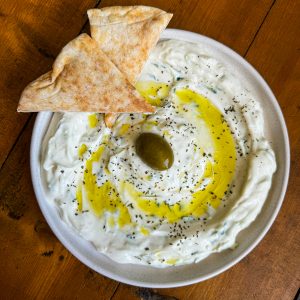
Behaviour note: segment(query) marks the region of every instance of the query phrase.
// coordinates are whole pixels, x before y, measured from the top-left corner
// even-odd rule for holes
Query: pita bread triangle
[[[96,40],[100,47],[127,78],[134,86],[142,69],[151,51],[155,46],[159,39],[161,33],[166,27],[173,15],[157,8],[145,6],[114,6],[100,9],[91,9],[87,11],[89,19],[92,38]]]
[[[43,75],[26,87],[21,96],[20,102],[17,110],[21,112],[49,110],[54,112],[63,111],[74,111],[99,112],[103,113],[110,112],[153,112],[154,108],[144,100],[120,71],[111,61],[94,40],[86,34],[81,34],[65,46],[54,62],[52,71]]]
[[[88,15],[90,23],[91,37],[97,41],[100,47],[123,73],[134,86],[146,61],[151,51],[155,46],[159,39],[161,33],[166,27],[173,15],[157,8],[144,6],[115,6],[98,9],[94,9],[88,10]],[[114,113],[105,114],[105,122],[108,127],[112,127],[118,115]]]

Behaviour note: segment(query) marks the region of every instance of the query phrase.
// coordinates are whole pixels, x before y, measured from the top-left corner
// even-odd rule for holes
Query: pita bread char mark
[[[52,71],[43,75],[33,82],[28,85],[22,93],[18,108],[18,112],[43,111],[63,112],[70,111],[99,112],[103,113],[112,112],[154,112],[153,107],[146,102],[101,49],[98,45],[91,37],[86,34],[81,34],[65,46],[54,62]]]
[[[161,33],[166,27],[173,15],[159,9],[145,6],[128,6],[126,7],[116,6],[99,9],[94,9],[88,10],[88,15],[90,23],[91,33],[92,37],[96,40],[101,48],[110,58],[134,86],[144,65],[151,51],[155,46],[159,39]],[[104,120],[107,127],[111,128],[119,115],[114,113],[110,113],[104,115]]]

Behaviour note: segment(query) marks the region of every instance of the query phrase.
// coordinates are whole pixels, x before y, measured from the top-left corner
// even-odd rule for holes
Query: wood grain
[[[71,0],[43,2],[39,0],[8,1],[0,0],[0,26],[0,31],[6,43],[0,44],[0,74],[3,79],[0,83],[0,111],[2,130],[0,147],[1,153],[0,162],[3,162],[12,149],[0,172],[0,265],[0,276],[1,298],[46,299],[138,299],[159,296],[108,279],[90,270],[73,257],[60,243],[50,230],[39,209],[32,189],[28,163],[30,138],[34,119],[30,121],[12,148],[28,116],[15,114],[15,109],[20,92],[25,84],[48,69],[53,59],[63,44],[77,35],[85,20],[85,9],[94,2]],[[299,273],[298,269],[300,245],[299,236],[299,207],[297,203],[300,193],[300,141],[299,60],[300,12],[299,1],[283,0],[271,1],[247,0],[215,0],[189,1],[185,0],[153,1],[109,1],[103,0],[99,6],[141,4],[156,6],[175,13],[170,27],[190,30],[210,36],[228,45],[246,57],[265,77],[278,98],[284,112],[289,129],[292,151],[292,163],[290,184],[282,210],[271,230],[257,248],[240,263],[221,275],[205,282],[182,288],[156,290],[158,294],[171,296],[181,299],[293,299],[299,286]]]
[[[0,135],[0,168],[3,163],[30,114],[21,114],[16,112],[17,105],[21,92],[28,83],[40,75],[49,70],[54,58],[59,52],[62,46],[77,35],[87,19],[86,10],[96,5],[97,1],[93,0],[87,0],[83,1],[79,0],[48,0],[47,2],[38,0],[25,1],[17,0],[12,1],[0,0],[0,34],[1,38],[0,57],[0,72],[1,76],[0,85],[0,124],[1,128]]]

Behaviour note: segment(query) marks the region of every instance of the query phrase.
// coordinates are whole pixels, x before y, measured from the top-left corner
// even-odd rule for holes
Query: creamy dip
[[[236,76],[207,50],[204,45],[172,40],[166,40],[157,45],[144,68],[136,87],[149,102],[157,107],[157,112],[151,115],[135,114],[121,114],[112,130],[105,127],[102,114],[86,113],[75,113],[55,114],[44,141],[41,167],[48,187],[47,198],[59,208],[61,218],[81,236],[92,243],[97,250],[118,262],[151,265],[157,267],[186,264],[200,261],[212,253],[235,247],[237,234],[255,220],[261,209],[269,191],[276,166],[275,156],[264,134],[264,121],[263,112],[259,104]],[[161,171],[150,168],[136,153],[135,142],[141,133],[154,133],[165,139],[173,150],[174,162],[169,169]]]

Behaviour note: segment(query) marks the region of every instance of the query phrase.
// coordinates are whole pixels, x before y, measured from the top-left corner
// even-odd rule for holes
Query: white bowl
[[[256,220],[246,229],[239,234],[237,240],[240,246],[233,250],[228,250],[215,254],[196,264],[158,269],[152,267],[117,263],[96,251],[92,244],[80,237],[61,220],[55,205],[46,201],[45,190],[46,185],[41,176],[40,167],[40,156],[42,140],[47,129],[52,116],[50,112],[40,112],[36,119],[31,142],[31,172],[34,190],[40,207],[48,223],[55,234],[65,247],[82,262],[97,272],[121,282],[137,286],[161,288],[182,286],[206,280],[223,272],[238,262],[244,257],[255,247],[268,231],[279,211],[286,191],[289,173],[290,159],[289,141],[286,127],[281,110],[271,90],[264,80],[254,68],[240,56],[232,50],[224,45],[204,36],[194,33],[180,30],[166,29],[162,35],[162,39],[178,39],[186,41],[203,43],[212,50],[215,56],[243,79],[243,83],[249,88],[264,109],[266,135],[275,152],[278,168],[274,175],[271,190],[263,208]]]

